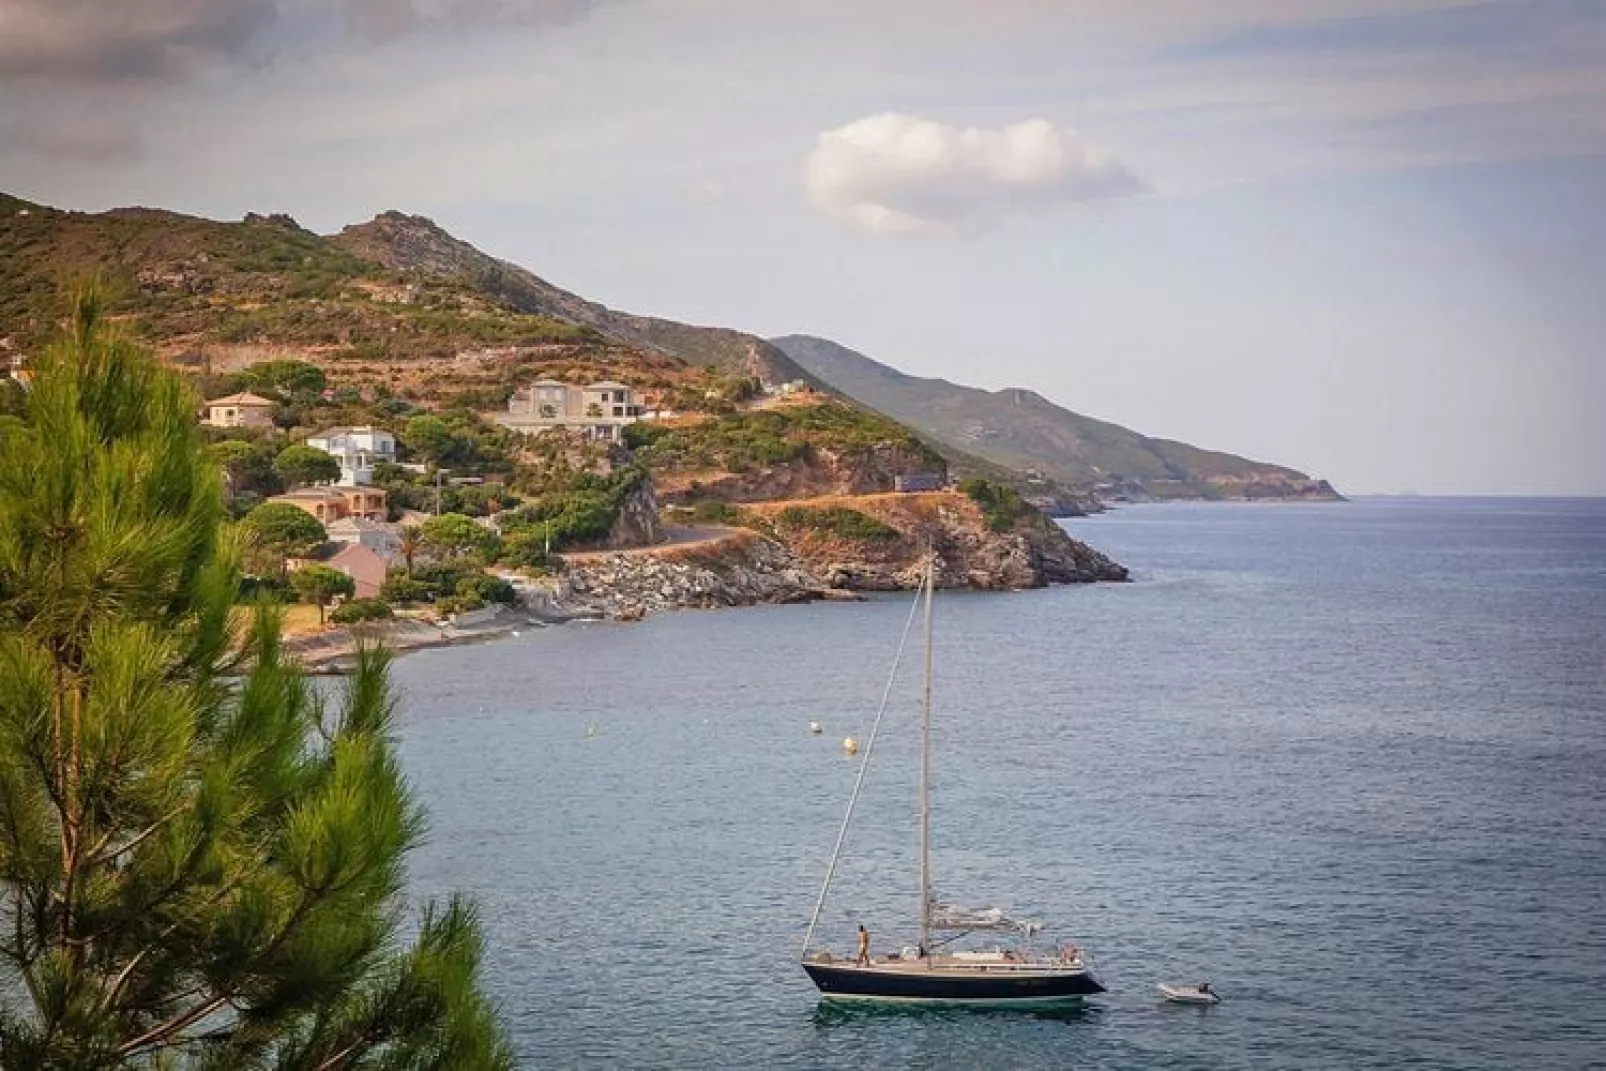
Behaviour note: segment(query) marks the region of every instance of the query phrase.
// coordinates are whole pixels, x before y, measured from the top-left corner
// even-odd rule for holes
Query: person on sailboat
[[[858,947],[856,963],[859,965],[868,966],[870,962],[869,955],[869,948],[870,934],[861,923],[858,929]]]

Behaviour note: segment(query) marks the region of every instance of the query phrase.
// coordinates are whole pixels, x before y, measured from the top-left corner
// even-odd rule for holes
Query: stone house
[[[306,439],[306,444],[333,456],[341,466],[341,484],[366,486],[372,483],[374,466],[380,463],[396,463],[396,445],[394,436],[388,431],[370,426],[332,428]]]
[[[358,518],[370,521],[383,522],[387,515],[387,492],[373,487],[345,486],[338,485],[306,487],[273,497],[267,501],[284,502],[303,510],[325,525],[348,518]]]
[[[275,405],[273,401],[245,391],[206,402],[207,415],[203,418],[202,423],[218,428],[274,428],[272,413]]]
[[[551,428],[565,428],[580,431],[586,438],[614,442],[620,439],[623,427],[642,419],[644,409],[635,391],[626,384],[610,381],[601,381],[578,387],[546,378],[514,394],[505,413],[496,415],[496,420],[505,427],[528,433],[538,433]]]

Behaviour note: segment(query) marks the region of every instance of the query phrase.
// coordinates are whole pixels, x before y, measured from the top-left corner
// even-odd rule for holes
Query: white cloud
[[[953,126],[909,115],[885,112],[821,133],[805,164],[805,189],[811,201],[821,212],[874,233],[948,233],[1007,214],[1037,210],[1067,203],[1134,194],[1145,188],[1123,165],[1073,132],[1036,117],[994,129]]]

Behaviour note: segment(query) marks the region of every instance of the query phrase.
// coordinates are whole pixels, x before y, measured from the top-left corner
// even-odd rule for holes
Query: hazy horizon
[[[0,0],[0,93],[30,105],[0,113],[0,190],[81,211],[137,204],[220,218],[283,211],[323,234],[391,208],[429,216],[454,234],[574,292],[623,310],[773,335],[817,334],[906,372],[988,389],[1024,386],[1069,409],[1161,437],[1300,468],[1350,493],[1605,495],[1606,301],[1606,0],[1224,0],[1205,9],[1181,0],[937,0],[921,5],[820,0],[805,11],[697,0],[154,0],[106,11],[87,0]]]

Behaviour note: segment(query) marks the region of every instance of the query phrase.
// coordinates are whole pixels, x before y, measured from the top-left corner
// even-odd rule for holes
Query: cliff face
[[[919,585],[927,548],[937,553],[939,587],[1005,590],[1068,583],[1127,580],[1127,570],[1049,523],[1008,532],[994,531],[974,502],[955,491],[832,498],[749,506],[745,514],[753,529],[713,529],[699,542],[624,551],[572,555],[545,598],[547,610],[555,616],[598,616],[624,621],[679,608],[706,608],[851,597],[851,592],[912,590]]]
[[[659,505],[651,478],[642,480],[624,499],[606,540],[606,546],[612,548],[653,545],[662,542],[665,536],[658,512]]]
[[[743,472],[690,472],[658,473],[659,497],[666,505],[687,504],[708,498],[731,503],[755,503],[826,496],[874,494],[893,490],[896,476],[935,469],[927,457],[917,456],[902,446],[887,443],[864,450],[844,451],[818,446],[796,459]]]
[[[956,492],[888,494],[752,506],[748,512],[830,587],[878,591],[910,589],[917,586],[927,548],[938,554],[938,586],[995,590],[1040,587],[1047,584],[1127,580],[1127,570],[1047,521],[1004,532],[994,531],[974,501]],[[869,524],[853,520],[850,513],[869,518]]]

